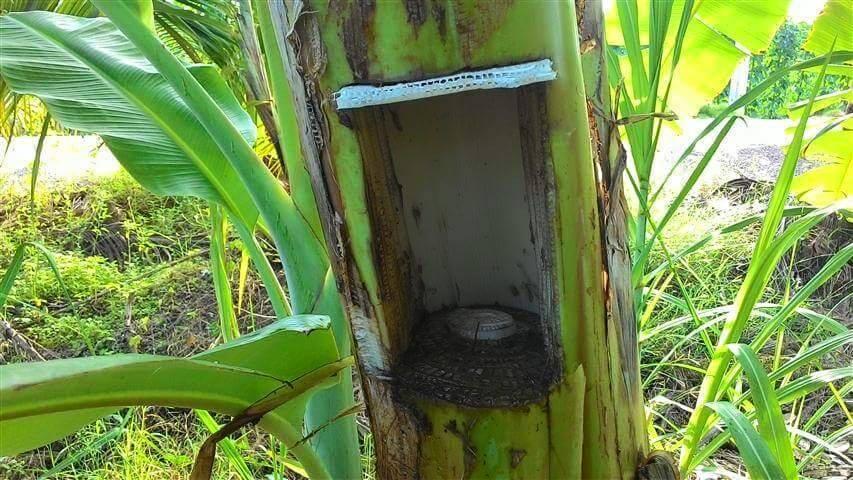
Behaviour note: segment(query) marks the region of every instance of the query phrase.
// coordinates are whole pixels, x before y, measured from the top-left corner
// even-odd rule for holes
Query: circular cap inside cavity
[[[481,309],[459,308],[448,313],[447,321],[451,330],[458,335],[469,340],[498,340],[509,337],[517,332],[517,325],[511,314],[498,310],[485,308]]]

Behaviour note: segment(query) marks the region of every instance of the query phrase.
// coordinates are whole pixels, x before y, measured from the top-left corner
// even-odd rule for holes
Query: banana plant
[[[7,365],[0,367],[0,395],[3,399],[0,411],[0,455],[12,455],[50,443],[122,407],[138,405],[158,405],[208,410],[232,416],[246,423],[257,422],[289,447],[312,478],[331,478],[325,464],[302,438],[302,421],[306,405],[319,389],[332,387],[340,381],[340,373],[353,363],[351,357],[340,358],[328,318],[316,315],[300,315],[285,318],[257,331],[190,358],[179,358],[155,355],[125,354]]]
[[[853,156],[849,147],[853,141],[853,121],[849,107],[840,115],[827,118],[816,128],[803,148],[803,156],[815,162],[816,166],[797,176],[792,183],[792,193],[805,202],[818,207],[823,207],[841,199],[853,196]],[[803,48],[816,55],[826,55],[834,41],[836,50],[853,50],[853,41],[849,33],[849,19],[853,17],[853,4],[843,0],[830,0],[816,20]],[[850,88],[850,79],[853,75],[853,65],[848,61],[831,64],[827,68],[827,73],[847,77],[847,88],[821,96],[815,102],[813,110],[817,111],[845,101],[848,106],[853,98],[853,92]],[[790,106],[788,115],[793,120],[798,120],[804,113],[805,101]],[[847,218],[853,220],[853,212],[847,212]]]
[[[232,223],[263,280],[278,313],[324,313],[331,318],[324,331],[337,344],[336,360],[305,356],[314,369],[261,381],[253,387],[235,372],[230,392],[211,400],[195,381],[181,388],[149,374],[156,367],[180,377],[214,378],[210,368],[262,371],[256,364],[228,363],[246,356],[275,365],[301,361],[299,343],[263,349],[247,336],[193,359],[123,357],[78,360],[43,374],[45,388],[22,379],[28,366],[13,366],[9,391],[34,392],[2,407],[13,429],[31,417],[59,424],[50,435],[22,442],[23,449],[40,444],[131,401],[129,392],[143,401],[201,408],[236,415],[236,425],[260,418],[297,454],[312,478],[359,478],[358,444],[351,412],[350,333],[338,289],[344,292],[357,339],[381,470],[390,477],[457,475],[502,478],[588,476],[632,478],[649,467],[642,421],[633,314],[621,294],[631,278],[624,242],[624,215],[618,181],[624,163],[611,149],[611,122],[626,127],[632,148],[651,154],[664,118],[673,75],[661,68],[666,58],[674,72],[697,16],[728,36],[740,34],[744,20],[718,2],[649,3],[649,63],[656,68],[646,75],[637,2],[621,1],[618,9],[630,66],[610,52],[611,72],[625,71],[631,86],[614,85],[622,119],[610,119],[600,5],[563,3],[483,7],[475,2],[439,2],[430,10],[416,2],[342,7],[326,1],[300,12],[301,2],[256,1],[251,10],[257,20],[277,132],[289,183],[286,191],[254,153],[255,127],[217,71],[209,66],[184,64],[157,37],[135,7],[146,2],[91,1],[108,18],[86,19],[36,12],[7,14],[0,19],[4,47],[0,59],[0,74],[13,92],[38,96],[65,127],[100,135],[126,169],[146,188],[158,194],[197,196],[215,204]],[[482,410],[425,403],[419,417],[401,405],[385,371],[373,363],[402,350],[406,322],[393,319],[395,302],[384,295],[386,265],[373,261],[385,244],[376,234],[364,183],[359,141],[351,130],[353,117],[333,111],[327,97],[343,85],[377,78],[392,81],[417,73],[453,72],[472,64],[512,63],[544,54],[554,56],[558,78],[549,94],[533,93],[525,104],[538,122],[547,117],[546,145],[530,144],[554,153],[555,180],[568,195],[555,197],[562,214],[546,220],[558,233],[558,300],[560,313],[555,358],[561,373],[547,400],[523,409]],[[289,408],[289,430],[266,409],[317,383],[292,381],[300,373],[306,378],[337,376],[337,381],[307,399],[305,409]],[[254,235],[258,229],[273,239],[285,269],[287,299]],[[87,376],[91,371],[91,396],[39,401]],[[751,32],[766,38],[776,15]],[[529,18],[541,18],[545,27],[529,35]],[[216,355],[236,346],[246,347],[227,361]],[[302,412],[310,440],[300,441],[298,433]],[[412,55],[400,55],[401,42],[421,48]],[[200,470],[210,467],[210,444],[205,445]],[[808,228],[823,210],[797,224],[797,232]],[[742,41],[755,50],[761,43],[751,36]],[[641,253],[652,243],[643,232]],[[520,427],[524,435],[507,435],[511,427]],[[236,397],[235,390],[251,392],[252,398]],[[708,36],[697,35],[693,45],[700,45]],[[117,375],[134,382],[115,384]]]
[[[110,19],[73,17],[42,12],[10,13],[0,18],[0,33],[5,41],[0,61],[0,74],[14,92],[40,97],[56,120],[68,128],[100,135],[128,172],[146,188],[157,194],[197,196],[219,205],[235,227],[261,275],[282,313],[288,307],[269,262],[255,247],[254,231],[260,227],[273,239],[285,270],[290,309],[297,314],[322,312],[332,317],[332,328],[342,357],[349,355],[349,335],[334,280],[329,274],[329,262],[322,240],[315,235],[305,215],[257,157],[251,147],[256,135],[254,125],[213,66],[185,65],[164,46],[140,18],[133,2],[94,2]],[[346,369],[340,382],[315,396],[306,411],[306,429],[313,430],[323,427],[309,442],[318,452],[335,478],[354,478],[360,470],[358,446],[354,420],[351,416],[336,417],[353,405],[350,369]]]
[[[229,19],[235,7],[226,0],[210,0],[202,2],[194,0],[152,0],[152,7],[148,12],[151,17],[150,26],[154,27],[170,50],[187,58],[196,63],[212,62],[220,67],[230,87],[242,91],[242,80],[239,75],[238,34]],[[9,139],[13,135],[28,134],[44,116],[44,109],[40,103],[29,101],[8,88],[4,81],[0,78],[0,117],[4,131],[8,129]],[[6,0],[0,6],[2,13],[25,11],[48,11],[61,14],[88,17],[98,16],[98,11],[89,0]]]

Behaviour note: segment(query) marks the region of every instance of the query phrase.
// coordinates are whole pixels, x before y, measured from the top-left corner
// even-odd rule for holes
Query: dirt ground
[[[784,148],[789,142],[790,133],[785,130],[793,126],[792,122],[785,120],[769,120],[748,118],[743,121],[737,121],[706,170],[691,195],[706,195],[726,182],[740,178],[771,183],[775,180],[784,157]],[[653,179],[662,179],[697,135],[710,123],[712,119],[690,119],[679,122],[680,134],[671,130],[663,130],[657,162],[653,171]],[[670,186],[665,192],[672,195],[681,187],[695,165],[709,149],[716,137],[718,129],[705,137],[675,171]],[[807,166],[801,165],[800,170]]]

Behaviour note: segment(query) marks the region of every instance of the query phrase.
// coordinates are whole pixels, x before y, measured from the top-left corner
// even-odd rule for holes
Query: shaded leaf
[[[759,433],[769,447],[782,468],[786,478],[796,478],[796,466],[782,411],[774,390],[773,386],[755,353],[748,345],[738,344],[733,344],[728,346],[741,366],[749,381],[751,397],[755,405],[759,424]]]
[[[200,408],[234,415],[301,376],[338,359],[338,354],[327,318],[313,315],[288,317],[258,331],[189,359],[149,355],[117,355],[57,360],[30,364],[0,365],[0,455],[12,455],[43,445],[66,435],[122,406],[155,404],[191,408]],[[301,421],[307,393],[273,412],[283,419]]]

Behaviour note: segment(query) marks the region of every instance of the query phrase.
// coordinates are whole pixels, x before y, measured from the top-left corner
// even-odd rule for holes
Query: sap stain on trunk
[[[347,61],[356,81],[364,81],[369,78],[370,70],[370,46],[374,38],[373,25],[376,4],[375,0],[361,0],[357,2],[336,1],[331,4],[332,10],[346,11],[347,15],[343,17],[341,32],[341,39],[346,50]]]

